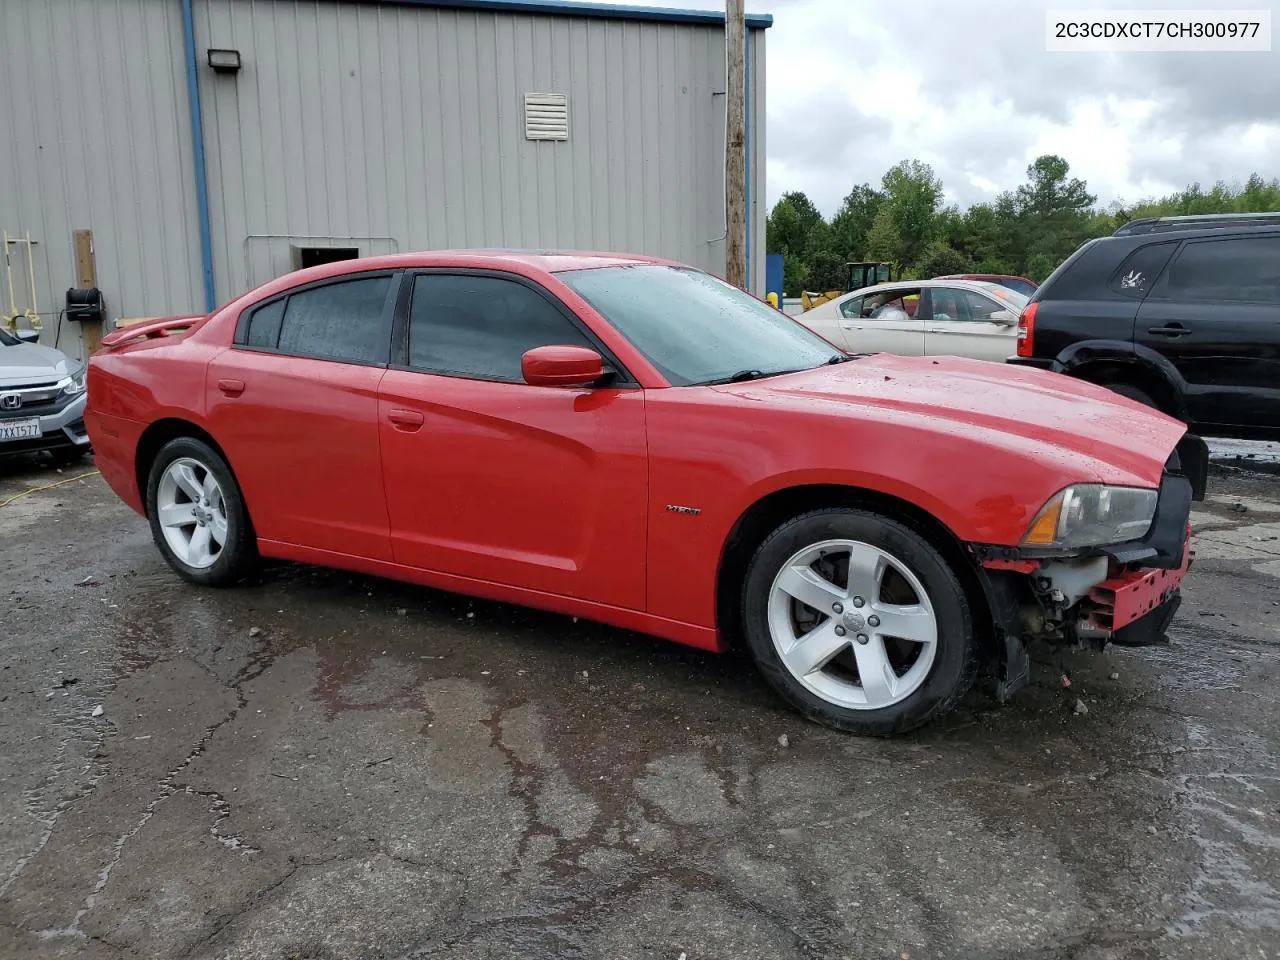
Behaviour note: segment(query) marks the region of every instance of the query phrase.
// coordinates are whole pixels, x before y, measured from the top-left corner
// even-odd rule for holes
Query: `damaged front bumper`
[[[1166,643],[1165,632],[1180,604],[1180,585],[1191,564],[1192,552],[1189,544],[1190,532],[1188,527],[1182,562],[1177,569],[1120,569],[1090,590],[1086,599],[1082,601],[1076,626],[1077,633],[1103,637],[1120,646],[1148,646]]]
[[[995,672],[999,679],[998,696],[1003,702],[1027,682],[1030,671],[1025,642],[1035,638],[1062,645],[1088,644],[1101,649],[1108,643],[1131,647],[1161,645],[1180,604],[1180,585],[1192,562],[1190,514],[1193,501],[1203,499],[1207,460],[1202,440],[1192,444],[1180,444],[1163,476],[1153,522],[1142,539],[1073,556],[1037,556],[1016,548],[971,545],[990,607],[996,636]]]

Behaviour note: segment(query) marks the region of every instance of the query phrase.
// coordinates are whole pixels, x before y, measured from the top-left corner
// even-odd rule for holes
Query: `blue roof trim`
[[[342,0],[349,3],[377,3],[397,5],[550,15],[555,16],[573,16],[623,20],[718,25],[724,25],[725,15],[716,11],[593,2],[573,2],[569,0]],[[773,16],[766,14],[746,14],[747,28],[766,29],[773,25]]]

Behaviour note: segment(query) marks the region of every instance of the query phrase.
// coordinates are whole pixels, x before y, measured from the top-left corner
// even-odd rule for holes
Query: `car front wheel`
[[[257,556],[255,540],[240,490],[226,460],[207,443],[192,437],[180,437],[164,445],[151,466],[147,492],[147,509],[154,540],[169,565],[187,581],[206,586],[223,586],[241,579],[250,569]]]
[[[914,729],[945,713],[971,689],[977,673],[973,615],[965,591],[944,556],[914,529],[890,517],[864,510],[833,507],[808,513],[783,523],[758,547],[744,582],[742,613],[747,643],[763,676],[780,695],[810,719],[835,729],[882,736]]]

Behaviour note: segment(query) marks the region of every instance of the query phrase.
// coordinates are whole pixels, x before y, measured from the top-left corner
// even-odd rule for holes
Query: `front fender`
[[[834,486],[872,493],[898,500],[930,515],[948,529],[957,540],[976,539],[974,525],[993,509],[1008,508],[1008,504],[995,504],[992,498],[980,498],[976,500],[953,500],[941,496],[922,485],[923,477],[906,475],[900,476],[858,468],[802,468],[788,471],[764,478],[746,488],[734,513],[734,524],[755,505],[773,495],[803,487]],[[971,503],[980,513],[966,515],[964,503]]]
[[[722,411],[665,401],[663,397],[649,405],[648,612],[670,619],[706,626],[715,624],[718,569],[726,542],[743,514],[772,494],[797,487],[836,486],[866,491],[909,504],[950,530],[958,542],[1018,543],[1038,510],[1066,484],[1091,478],[1093,465],[1066,450],[974,426],[963,429],[926,416],[877,414],[869,409],[862,417],[829,418],[830,430],[812,430],[813,417],[756,409],[751,416],[723,415]],[[722,400],[738,409],[745,402]]]

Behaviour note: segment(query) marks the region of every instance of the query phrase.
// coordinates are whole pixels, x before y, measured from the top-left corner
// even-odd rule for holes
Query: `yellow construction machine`
[[[824,292],[802,291],[801,297],[803,310],[807,311],[819,305],[853,290],[880,283],[893,282],[895,272],[893,264],[886,262],[851,262],[846,264],[849,270],[847,285],[844,289],[829,290]]]

